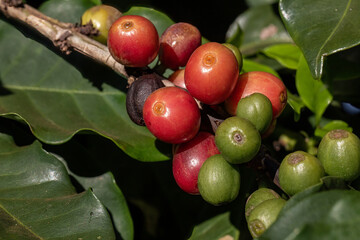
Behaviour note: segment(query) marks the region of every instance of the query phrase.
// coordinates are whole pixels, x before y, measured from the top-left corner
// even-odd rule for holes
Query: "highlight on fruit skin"
[[[199,131],[197,135],[192,139],[186,142],[177,145],[174,150],[172,162],[172,170],[174,178],[178,186],[184,191],[190,194],[196,195],[200,194],[198,187],[198,174],[203,163],[211,156],[215,154],[220,154],[215,144],[214,135],[208,132],[203,131]]]
[[[156,28],[152,22],[146,18],[138,15],[123,15],[114,22],[109,30],[107,44],[110,53],[115,60],[127,67],[144,67],[151,63],[157,56],[159,48],[159,37]]]
[[[273,190],[269,188],[259,188],[250,195],[247,199],[245,206],[245,217],[247,221],[253,209],[255,209],[258,205],[267,200],[275,198],[280,198],[280,195]]]
[[[241,117],[234,116],[225,119],[218,127],[215,132],[215,141],[218,148],[221,153],[228,162],[235,164],[239,164],[243,163],[248,162],[257,154],[260,149],[261,143],[261,138],[260,134],[254,125],[250,121],[246,119]]]
[[[229,114],[236,115],[236,108],[238,103],[240,99],[254,93],[261,93],[267,97],[268,97],[272,104],[273,118],[278,118],[284,109],[287,103],[287,90],[285,85],[281,79],[270,73],[261,71],[253,71],[240,74],[235,87],[231,94],[225,101],[225,107]]]
[[[167,143],[178,144],[188,141],[196,136],[200,128],[201,118],[199,107],[193,97],[185,90],[175,86],[170,87],[165,87],[157,89],[148,96],[143,107],[143,117],[147,128],[155,137],[162,141]]]
[[[255,207],[250,214],[248,220],[248,228],[253,238],[255,238],[261,236],[276,220],[280,212],[286,203],[286,200],[285,200],[281,198],[273,198],[264,201]]]
[[[231,164],[224,159],[221,154],[215,154],[210,157],[205,161],[200,169],[198,177],[198,186],[200,194],[205,201],[213,205],[217,206],[227,204],[235,200],[239,193],[240,187],[241,178],[239,170],[239,166]]]
[[[183,22],[179,22],[173,24],[166,29],[161,36],[160,39],[159,58],[161,63],[169,69],[176,70],[180,67],[184,67],[194,50],[201,45],[201,34],[199,30],[193,25],[189,23]]]
[[[99,31],[99,34],[95,36],[90,36],[94,39],[104,44],[107,44],[108,31],[112,25],[122,14],[118,9],[109,5],[101,4],[103,5],[98,5],[90,8],[86,10],[83,14],[81,18],[81,25],[85,25],[86,24],[91,23],[93,27]]]
[[[356,179],[360,174],[360,141],[358,136],[353,133],[346,130],[340,129],[336,129],[328,132],[322,139],[318,147],[317,157],[320,161],[324,167],[325,171],[328,175],[342,178],[347,181],[351,181]]]
[[[221,103],[230,96],[236,84],[239,75],[238,64],[234,54],[228,48],[217,42],[208,42],[198,47],[191,55],[185,67],[185,84],[187,89],[192,96],[205,104],[214,105]]]
[[[320,161],[314,156],[306,152],[302,151],[295,151],[285,156],[279,167],[279,183],[281,187],[288,195],[292,196],[299,192],[304,190],[309,187],[321,182],[321,178],[325,176],[325,172],[323,167]]]

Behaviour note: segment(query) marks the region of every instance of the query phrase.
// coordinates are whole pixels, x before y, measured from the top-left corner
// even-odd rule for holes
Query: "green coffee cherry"
[[[279,168],[279,183],[282,189],[290,196],[295,194],[303,190],[320,182],[320,180],[325,174],[324,169],[319,160],[314,156],[306,152],[301,151],[297,151],[287,155],[283,160]]]
[[[225,159],[231,163],[236,164],[244,163],[250,161],[258,152],[260,148],[261,144],[261,137],[258,131],[252,123],[246,119],[240,117],[234,116],[226,119],[220,124],[216,130],[215,135],[215,141],[216,145],[221,153]]]
[[[198,188],[201,195],[205,201],[214,205],[222,205],[230,202],[234,200],[237,196],[239,192],[240,186],[240,176],[239,169],[237,165],[233,165],[226,161],[219,153],[208,158],[203,164],[200,169],[198,176]]]
[[[236,113],[237,116],[242,117],[250,121],[258,130],[262,134],[267,130],[271,123],[273,115],[271,101],[264,95],[260,93],[254,93],[242,99],[238,102]]]
[[[102,4],[103,5],[98,5],[88,9],[83,13],[81,20],[81,24],[84,25],[90,22],[90,20],[93,26],[93,27],[99,31],[99,35],[92,37],[96,40],[106,45],[107,41],[108,32],[113,22],[116,20],[121,16],[121,12],[115,8],[111,6]]]
[[[245,205],[245,216],[247,221],[253,209],[257,207],[258,205],[267,200],[275,198],[280,198],[280,195],[275,192],[274,190],[267,188],[259,188],[259,189],[253,192],[248,198]]]
[[[354,134],[348,131],[340,129],[329,131],[324,137],[323,137],[318,147],[318,152],[317,157],[321,162],[324,167],[326,173],[331,176],[335,176],[343,178],[344,180],[351,181],[358,177],[360,174],[360,141],[358,137]]]
[[[286,202],[287,201],[281,198],[274,198],[262,202],[255,208],[253,210],[250,214],[249,218],[248,219],[248,228],[253,238],[255,238],[261,236],[276,220],[279,214]]]
[[[226,47],[232,51],[235,56],[238,63],[239,69],[239,73],[242,69],[243,63],[243,59],[242,54],[239,49],[239,48],[232,44],[228,43],[223,43],[222,45],[226,46]]]

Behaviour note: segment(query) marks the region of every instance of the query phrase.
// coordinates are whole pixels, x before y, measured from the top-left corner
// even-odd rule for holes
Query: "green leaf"
[[[294,111],[294,117],[295,121],[298,121],[300,118],[301,111],[303,107],[305,107],[304,103],[303,102],[299,96],[295,95],[288,91],[287,92],[287,102]]]
[[[96,5],[99,1],[91,0],[51,0],[45,2],[40,6],[39,10],[43,12],[45,14],[49,16],[64,22],[76,23],[80,23],[82,14],[89,8],[90,8]]]
[[[321,138],[325,136],[327,132],[328,132],[335,129],[343,129],[352,132],[353,129],[345,122],[341,120],[334,120],[328,123],[324,126],[320,126],[315,129],[315,136],[320,137],[322,137]]]
[[[176,23],[172,20],[165,14],[152,8],[133,6],[135,7],[131,7],[128,11],[123,14],[126,15],[139,15],[144,17],[151,21],[155,26],[158,32],[159,36],[161,36],[164,31],[171,25]]]
[[[85,189],[91,188],[94,193],[109,211],[113,219],[114,225],[116,229],[120,234],[124,240],[129,240],[134,239],[134,231],[132,219],[125,198],[117,185],[113,176],[110,172],[104,174],[97,177],[81,177],[76,175],[72,173],[71,174],[81,185]]]
[[[36,141],[32,145],[20,147],[16,146],[11,137],[0,133],[0,165],[2,166],[0,170],[0,189],[1,193],[0,202],[0,236],[4,239],[54,239],[58,240],[75,239],[116,239],[110,218],[106,210],[93,193],[89,190],[79,194],[76,193],[68,175],[66,169],[62,163],[52,155],[43,150],[40,143]]]
[[[352,190],[330,190],[313,194],[304,198],[295,204],[290,208],[286,208],[290,201],[285,205],[277,220],[259,239],[269,240],[288,239],[356,239],[360,233],[359,227],[354,227],[360,224],[360,219],[357,214],[360,210],[360,192]]]
[[[280,64],[286,68],[293,69],[297,69],[301,55],[300,49],[295,45],[293,44],[279,44],[271,46],[270,46],[264,49],[263,52],[265,55],[278,61]]]
[[[306,107],[310,109],[315,115],[317,124],[319,123],[321,117],[332,100],[332,96],[329,92],[324,84],[319,80],[315,80],[312,76],[310,72],[309,68],[304,58],[305,57],[301,57],[299,63],[298,69],[296,73],[296,87],[301,98]]]
[[[34,135],[43,142],[50,144],[60,144],[67,141],[78,132],[90,131],[101,135],[111,140],[125,152],[133,158],[143,161],[160,161],[169,159],[170,147],[158,141],[146,128],[135,125],[128,116],[125,104],[125,92],[126,80],[105,66],[96,63],[84,56],[74,53],[69,56],[60,53],[45,41],[45,46],[26,37],[7,23],[0,21],[0,80],[1,84],[0,105],[0,115],[23,120],[29,125]],[[76,4],[80,1],[72,1],[73,8],[77,10]],[[55,9],[55,5],[50,5]]]
[[[220,214],[203,222],[195,227],[191,236],[188,240],[200,240],[217,239],[221,239],[223,238],[224,240],[228,238],[233,239],[238,239],[238,238],[240,234],[239,230],[234,227],[231,222],[230,217],[230,212],[226,212],[221,214]]]
[[[316,79],[321,79],[323,72],[324,58],[334,53],[345,50],[360,44],[360,33],[357,29],[356,24],[360,22],[360,15],[358,14],[360,10],[360,2],[351,0],[337,1],[339,0],[325,0],[321,1],[303,0],[294,1],[292,0],[281,0],[279,4],[280,13],[287,29],[294,41],[301,49],[309,65],[312,76]]]
[[[266,65],[259,63],[249,59],[244,58],[243,61],[243,66],[242,71],[246,72],[255,71],[262,71],[270,73],[280,78],[279,74],[274,70],[270,67]]]
[[[234,43],[235,46],[239,47],[241,51],[244,55],[248,55],[253,54],[266,47],[274,44],[285,43],[291,43],[292,41],[285,29],[280,19],[274,12],[271,5],[260,5],[249,9],[237,17],[235,21],[230,26],[228,30],[226,35],[227,39],[232,38],[233,34],[237,34],[238,28],[239,26],[241,28],[244,34],[242,42]]]

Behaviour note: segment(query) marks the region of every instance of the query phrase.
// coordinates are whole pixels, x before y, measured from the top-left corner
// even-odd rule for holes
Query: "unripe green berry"
[[[253,192],[248,198],[245,205],[245,216],[247,221],[253,209],[257,207],[258,205],[267,200],[275,198],[280,198],[279,194],[277,194],[274,190],[267,188],[259,188],[259,189]]]
[[[204,200],[214,205],[222,205],[230,202],[234,200],[237,196],[239,192],[240,186],[240,175],[238,166],[231,164],[224,159],[219,153],[208,158],[203,164],[200,169],[198,176],[198,187],[200,194]]]
[[[279,183],[282,189],[289,195],[293,195],[303,190],[320,182],[320,180],[325,174],[324,169],[319,160],[314,156],[306,152],[301,151],[297,151],[287,155],[283,160],[279,168]]]
[[[358,137],[354,134],[348,131],[340,129],[329,131],[324,137],[323,137],[318,147],[318,152],[317,156],[323,165],[326,173],[331,176],[335,176],[343,178],[344,180],[351,181],[358,177],[360,174],[360,141]]]
[[[279,214],[286,202],[287,201],[281,198],[275,198],[264,201],[255,208],[253,210],[250,215],[248,219],[248,228],[253,238],[255,238],[261,236],[276,220]]]
[[[261,134],[265,132],[269,127],[272,121],[273,116],[272,111],[272,105],[270,100],[264,95],[260,93],[254,93],[250,95],[240,99],[237,106],[236,114],[238,117],[242,117],[250,121],[257,129]]]

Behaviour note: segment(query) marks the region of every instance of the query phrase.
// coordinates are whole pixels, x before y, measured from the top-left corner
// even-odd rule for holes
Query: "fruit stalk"
[[[4,14],[6,17],[14,19],[26,25],[35,29],[45,37],[52,41],[56,47],[58,47],[65,53],[69,55],[72,49],[97,61],[107,66],[127,78],[129,77],[123,65],[115,61],[115,59],[111,56],[108,47],[78,32],[74,24],[62,22],[45,15],[34,8],[27,4],[23,4],[18,6],[11,6],[6,0],[0,0],[0,12]]]

